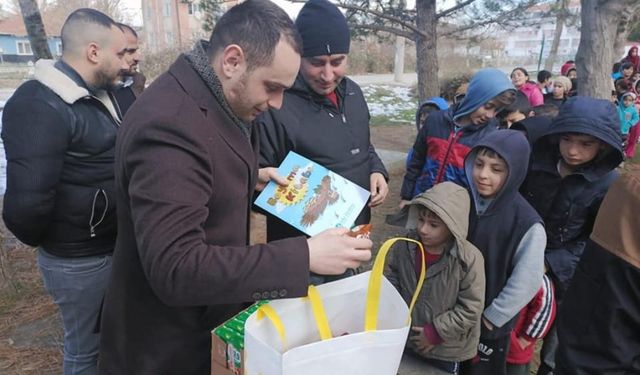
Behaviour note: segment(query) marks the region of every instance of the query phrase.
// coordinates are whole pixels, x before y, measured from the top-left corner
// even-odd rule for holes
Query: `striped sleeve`
[[[541,339],[547,334],[555,318],[556,308],[555,297],[553,284],[546,274],[543,278],[543,284],[542,286],[531,303],[527,313],[527,317],[524,323],[524,332],[526,337],[533,339]]]

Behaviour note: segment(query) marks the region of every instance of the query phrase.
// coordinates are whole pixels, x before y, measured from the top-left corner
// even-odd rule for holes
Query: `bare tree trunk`
[[[576,58],[578,77],[578,91],[579,95],[605,99],[610,99],[612,87],[610,75],[612,64],[616,61],[618,56],[614,54],[614,44],[619,36],[624,38],[628,32],[628,27],[619,35],[619,25],[623,22],[628,22],[625,17],[630,17],[640,5],[636,0],[581,0],[581,38]]]
[[[436,0],[416,0],[416,7],[417,14],[416,21],[416,27],[425,33],[425,37],[418,35],[416,41],[416,56],[417,58],[416,67],[418,79],[418,89],[419,99],[421,102],[429,97],[439,95],[438,68],[437,45],[437,33],[436,28],[437,24],[436,11]]]
[[[396,35],[395,51],[394,62],[394,82],[402,82],[404,70],[405,45],[405,38],[400,36]]]
[[[567,5],[567,0],[558,0],[558,7],[556,17],[556,22],[554,34],[554,37],[549,54],[545,62],[544,70],[552,71],[555,62],[557,58],[557,54],[560,42],[561,37],[564,27],[566,17]]]
[[[39,9],[36,0],[19,0],[20,7],[25,26],[27,31],[34,56],[38,59],[51,59],[53,58],[47,42],[47,36]]]

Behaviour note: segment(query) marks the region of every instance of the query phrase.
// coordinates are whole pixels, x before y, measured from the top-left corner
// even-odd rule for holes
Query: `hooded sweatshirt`
[[[599,210],[590,239],[562,305],[557,324],[560,343],[554,374],[565,375],[612,374],[640,374],[640,359],[638,355],[640,346],[640,274],[640,210],[640,171],[628,171],[612,184]]]
[[[637,108],[634,103],[636,98],[636,95],[630,92],[627,92],[622,95],[618,105],[618,113],[620,120],[620,127],[622,135],[628,135],[631,128],[632,127],[637,124],[640,119]],[[625,107],[624,101],[624,97],[631,96],[634,100],[631,105]]]
[[[457,362],[471,358],[476,355],[480,332],[480,319],[484,306],[485,282],[483,258],[479,250],[466,240],[470,203],[467,190],[451,182],[445,182],[435,186],[414,199],[409,206],[409,216],[407,227],[410,231],[408,236],[419,241],[419,237],[415,231],[420,207],[425,207],[434,213],[442,220],[453,235],[451,243],[436,263],[427,268],[425,283],[412,314],[412,326],[424,326],[427,339],[431,334],[436,336],[436,345],[425,357],[446,361]],[[407,242],[399,242],[393,248],[384,274],[398,290],[407,303],[411,301],[417,282],[415,267],[417,246]],[[409,347],[416,349],[410,341]]]
[[[560,299],[568,284],[583,251],[601,202],[609,186],[619,176],[615,169],[623,160],[621,147],[620,124],[615,106],[607,100],[596,99],[585,97],[573,97],[566,101],[561,112],[553,121],[548,132],[534,144],[530,169],[521,190],[524,196],[544,220],[547,234],[547,246],[545,252],[545,262],[553,280]],[[561,158],[559,148],[559,137],[564,133],[576,133],[590,135],[600,140],[606,147],[591,161],[563,179],[557,169]]]
[[[482,337],[489,339],[501,338],[510,334],[519,312],[534,296],[542,283],[544,265],[543,260],[546,237],[542,221],[536,212],[519,193],[518,189],[525,177],[529,159],[529,143],[521,132],[513,130],[500,130],[485,137],[472,149],[465,159],[465,167],[468,178],[472,181],[472,174],[479,147],[486,147],[496,152],[507,163],[508,173],[502,189],[491,200],[480,196],[473,182],[469,183],[473,204],[470,219],[469,241],[479,248],[485,259],[486,288],[484,317],[496,327],[490,331],[483,328]]]
[[[464,187],[468,186],[464,171],[464,158],[476,142],[488,133],[497,129],[497,121],[493,118],[486,123],[479,125],[470,124],[462,127],[458,125],[457,121],[466,116],[471,114],[480,107],[498,95],[508,90],[516,91],[509,78],[501,70],[489,68],[479,71],[473,76],[466,95],[462,102],[446,110],[431,113],[425,124],[420,130],[413,147],[412,158],[408,163],[401,190],[401,199],[408,200],[439,183],[445,181],[452,181]]]

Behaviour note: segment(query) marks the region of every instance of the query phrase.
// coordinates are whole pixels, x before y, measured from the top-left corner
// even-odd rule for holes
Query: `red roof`
[[[24,23],[23,19],[21,15],[13,15],[1,20],[0,21],[0,34],[6,34],[20,36],[27,36],[27,32]],[[50,30],[54,27],[45,21],[45,29],[48,36],[60,36],[60,30]]]

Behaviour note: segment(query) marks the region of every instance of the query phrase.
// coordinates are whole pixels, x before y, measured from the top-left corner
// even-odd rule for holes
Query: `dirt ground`
[[[62,331],[56,307],[42,288],[41,278],[36,263],[35,250],[18,243],[0,221],[0,375],[52,375],[61,373],[62,357]],[[372,236],[377,248],[383,239],[401,234],[403,230],[384,225],[384,217],[388,214],[395,212],[399,199],[398,194],[403,173],[403,163],[397,163],[387,166],[391,175],[390,186],[391,193],[383,205],[373,210],[372,217],[373,231]],[[391,126],[380,125],[372,128],[372,141],[376,148],[395,151],[406,151],[412,144],[416,132],[414,127],[397,125]],[[264,218],[253,214],[252,241],[264,242]]]

